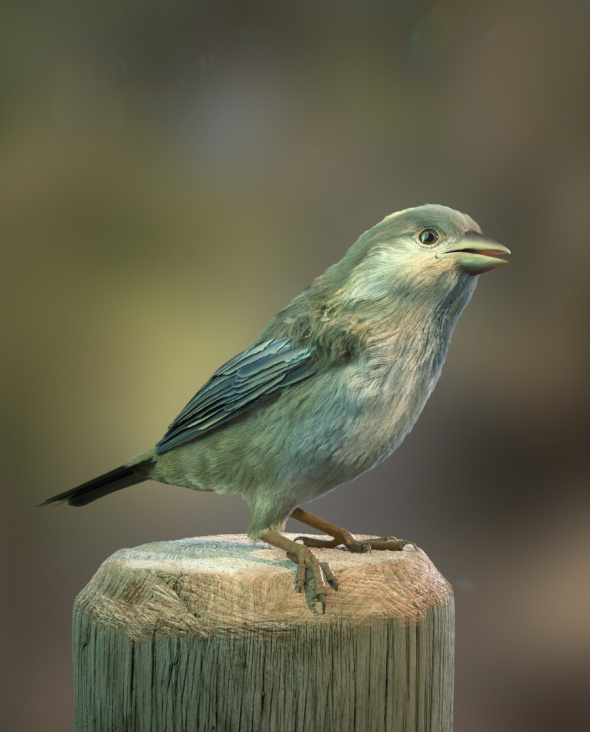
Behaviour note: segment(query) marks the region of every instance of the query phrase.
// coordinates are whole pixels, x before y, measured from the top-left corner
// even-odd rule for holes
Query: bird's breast
[[[418,418],[440,375],[443,358],[439,357],[434,349],[398,349],[392,354],[389,349],[384,348],[368,354],[367,358],[347,367],[349,372],[344,376],[346,399],[341,402],[347,405],[345,409],[354,418],[347,420],[348,426],[346,445],[343,450],[347,460],[355,463],[364,471],[385,458],[399,446]]]

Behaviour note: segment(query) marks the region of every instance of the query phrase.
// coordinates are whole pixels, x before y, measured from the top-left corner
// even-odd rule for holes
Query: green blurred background
[[[424,1],[334,0],[261,2],[164,0],[5,2],[0,9],[0,243],[2,255],[2,656],[4,730],[72,730],[70,626],[72,600],[105,558],[118,548],[151,541],[246,530],[247,508],[239,497],[222,497],[149,482],[82,508],[35,509],[35,504],[113,467],[159,440],[172,418],[217,367],[247,345],[273,314],[342,254],[358,235],[392,211],[427,202],[444,203],[471,214],[487,234],[512,248],[511,264],[481,278],[476,295],[458,325],[442,379],[413,433],[389,462],[313,504],[313,511],[360,533],[393,533],[419,542],[455,587],[457,612],[456,732],[581,729],[588,723],[590,511],[588,442],[589,380],[590,4],[578,0]]]

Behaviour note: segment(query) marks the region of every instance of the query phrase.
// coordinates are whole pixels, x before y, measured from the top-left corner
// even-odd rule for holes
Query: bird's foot
[[[347,548],[351,551],[359,551],[363,552],[377,550],[401,551],[407,545],[413,546],[416,551],[417,547],[414,542],[397,538],[393,536],[384,537],[360,541],[356,540],[354,548],[347,544]]]
[[[318,602],[321,603],[322,613],[325,613],[326,597],[329,588],[337,590],[338,586],[337,580],[328,562],[323,562],[319,561],[311,549],[303,545],[299,544],[297,549],[292,552],[287,552],[287,557],[297,565],[295,584],[295,590],[300,593],[306,589],[307,585],[307,570],[311,574],[313,589],[312,597]]]
[[[406,544],[418,549],[414,542],[404,540],[391,536],[365,540],[359,540],[351,533],[345,529],[334,525],[297,507],[292,513],[292,517],[308,525],[323,531],[333,539],[322,539],[303,536],[296,537],[295,542],[301,542],[305,547],[324,548],[333,548],[342,545],[352,552],[369,552],[373,550],[380,550],[401,551]]]
[[[338,589],[337,579],[328,562],[321,562],[309,547],[293,541],[275,531],[268,531],[259,537],[266,542],[278,548],[285,550],[288,558],[297,565],[295,580],[295,590],[299,593],[306,591],[306,595],[311,599],[312,608],[315,613],[315,604],[319,602],[321,606],[321,612],[325,614],[326,596],[330,589],[334,590]],[[311,577],[311,584],[307,579],[307,571]]]
[[[295,542],[301,542],[304,546],[318,548],[333,548],[342,545],[351,552],[365,553],[374,550],[385,550],[398,551],[402,550],[404,546],[409,545],[416,547],[415,543],[410,541],[398,539],[393,536],[389,536],[361,541],[348,531],[342,529],[334,534],[333,539],[318,539],[306,536],[297,536]]]

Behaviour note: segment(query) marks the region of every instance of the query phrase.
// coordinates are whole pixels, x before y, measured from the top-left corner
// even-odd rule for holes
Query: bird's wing
[[[312,375],[315,370],[310,359],[315,348],[295,346],[289,337],[263,342],[246,349],[217,370],[209,380],[192,399],[171,424],[163,438],[156,444],[156,452],[160,454],[197,437],[221,425],[247,410],[278,394],[288,387]]]

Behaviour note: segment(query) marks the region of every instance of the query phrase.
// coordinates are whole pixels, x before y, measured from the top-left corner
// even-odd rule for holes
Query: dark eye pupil
[[[429,229],[425,229],[427,230],[422,231],[419,237],[422,244],[432,244],[438,240],[438,234],[435,230]]]

